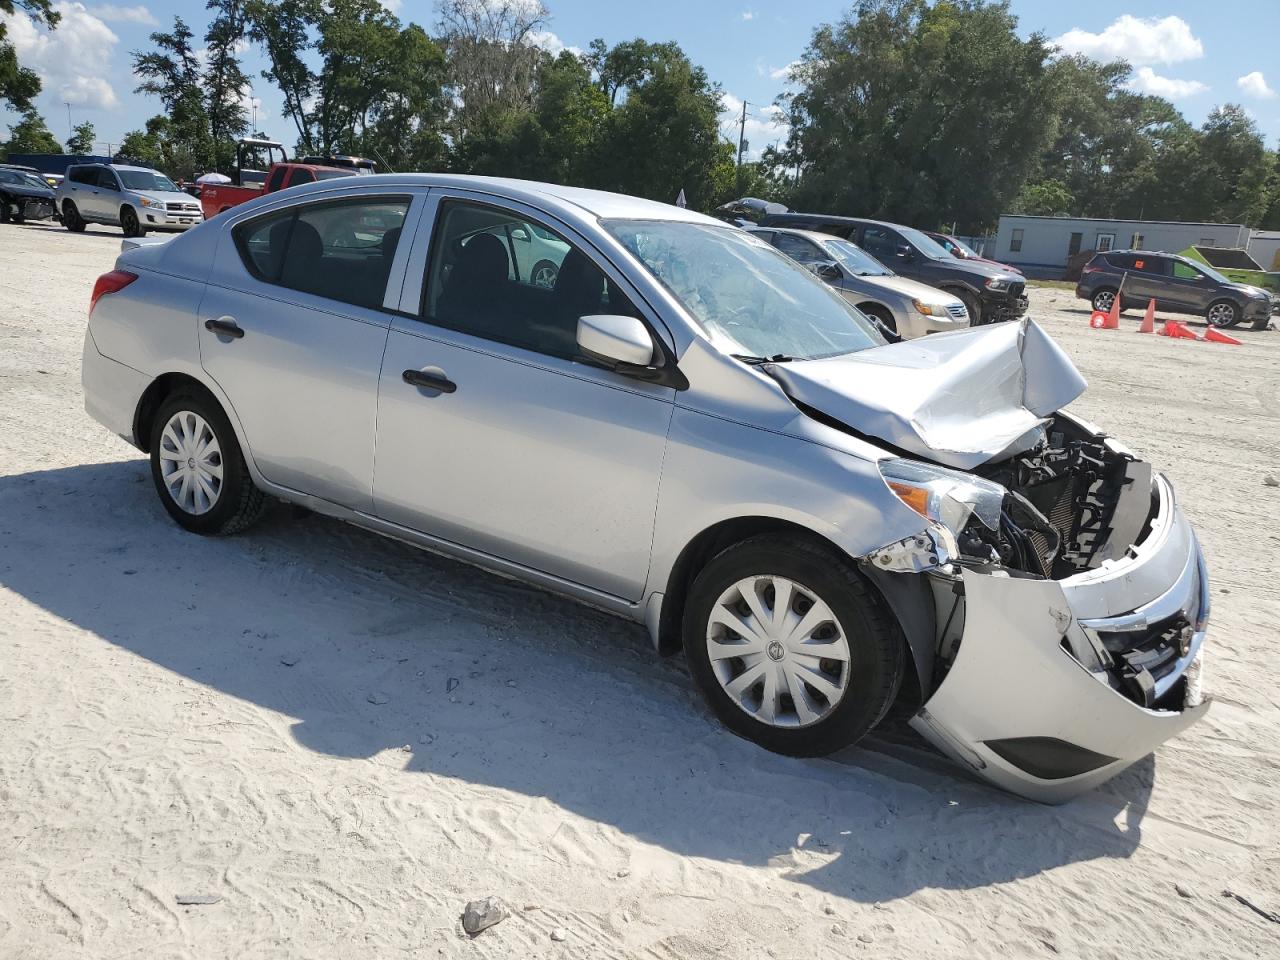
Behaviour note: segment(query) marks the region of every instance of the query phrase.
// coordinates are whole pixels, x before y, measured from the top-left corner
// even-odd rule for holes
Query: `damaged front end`
[[[1199,545],[1166,480],[1120,445],[1069,415],[1058,413],[1013,448],[1019,451],[963,473],[912,460],[884,460],[881,468],[890,490],[929,521],[923,534],[873,552],[863,563],[910,632],[925,702],[911,724],[940,749],[1006,790],[1043,802],[1061,802],[1111,777],[1195,721],[1205,712],[1201,650],[1209,609],[1208,581]],[[923,575],[928,595],[912,590],[917,603],[933,603],[927,617],[908,610],[908,594],[894,585],[903,574]]]

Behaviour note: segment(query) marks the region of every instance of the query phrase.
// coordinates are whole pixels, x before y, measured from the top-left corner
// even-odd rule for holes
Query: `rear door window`
[[[232,233],[241,257],[248,271],[259,280],[320,297],[370,308],[382,307],[388,279],[411,199],[407,197],[371,197],[331,202],[302,205],[239,224]]]
[[[74,183],[89,185],[97,185],[98,168],[94,167],[83,166],[81,167],[72,167],[66,176]]]

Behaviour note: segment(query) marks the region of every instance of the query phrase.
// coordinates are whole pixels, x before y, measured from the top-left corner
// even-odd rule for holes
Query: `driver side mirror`
[[[576,338],[579,347],[590,357],[621,364],[648,366],[653,362],[654,346],[648,329],[639,318],[620,315],[587,315],[579,318]]]
[[[844,277],[838,265],[833,261],[814,261],[807,265],[810,270],[821,279],[829,281],[839,280]]]
[[[908,244],[901,244],[896,249],[896,256],[901,259],[908,262],[914,259],[914,251]]]
[[[518,225],[511,230],[511,237],[515,240],[525,242],[530,242],[531,239],[529,234],[525,228]]]

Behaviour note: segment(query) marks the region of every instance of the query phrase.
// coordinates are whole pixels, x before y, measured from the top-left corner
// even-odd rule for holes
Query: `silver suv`
[[[850,302],[758,236],[684,209],[613,194],[519,181],[412,174],[330,180],[256,198],[171,241],[127,250],[95,286],[83,356],[84,401],[91,415],[149,455],[154,488],[169,517],[188,531],[213,536],[246,530],[276,498],[527,581],[645,624],[659,653],[683,652],[711,708],[733,730],[774,751],[811,757],[854,743],[878,723],[900,692],[916,699],[913,726],[943,751],[997,785],[1040,800],[1059,800],[1106,780],[1205,713],[1200,662],[1210,595],[1200,549],[1166,479],[1116,441],[1063,410],[1086,384],[1043,329],[1028,320],[889,344]],[[559,260],[553,285],[519,257],[520,235],[553,236]]]
[[[56,192],[57,207],[68,230],[81,233],[89,222],[120,226],[126,237],[142,237],[150,230],[185,230],[204,221],[199,200],[183,192],[165,175],[150,168],[112,164],[82,164],[70,166]]]

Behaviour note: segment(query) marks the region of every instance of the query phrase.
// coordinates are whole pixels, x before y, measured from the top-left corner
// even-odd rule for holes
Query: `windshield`
[[[894,276],[893,272],[879,261],[851,242],[837,239],[823,241],[824,248],[847,270],[857,276]]]
[[[886,343],[865,316],[807,270],[758,237],[736,228],[683,222],[641,221],[604,221],[604,226],[684,307],[709,334],[729,342],[731,352],[757,358],[788,357],[798,359],[815,359],[851,353]]]
[[[937,260],[944,260],[953,259],[951,254],[941,245],[925,234],[917,229],[903,226],[894,227],[924,256]]]
[[[124,170],[117,168],[116,171],[126,189],[144,191],[179,192],[177,186],[163,174],[155,171],[131,170]]]
[[[11,183],[11,184],[48,189],[48,184],[37,176],[26,171],[0,170],[0,182]]]

